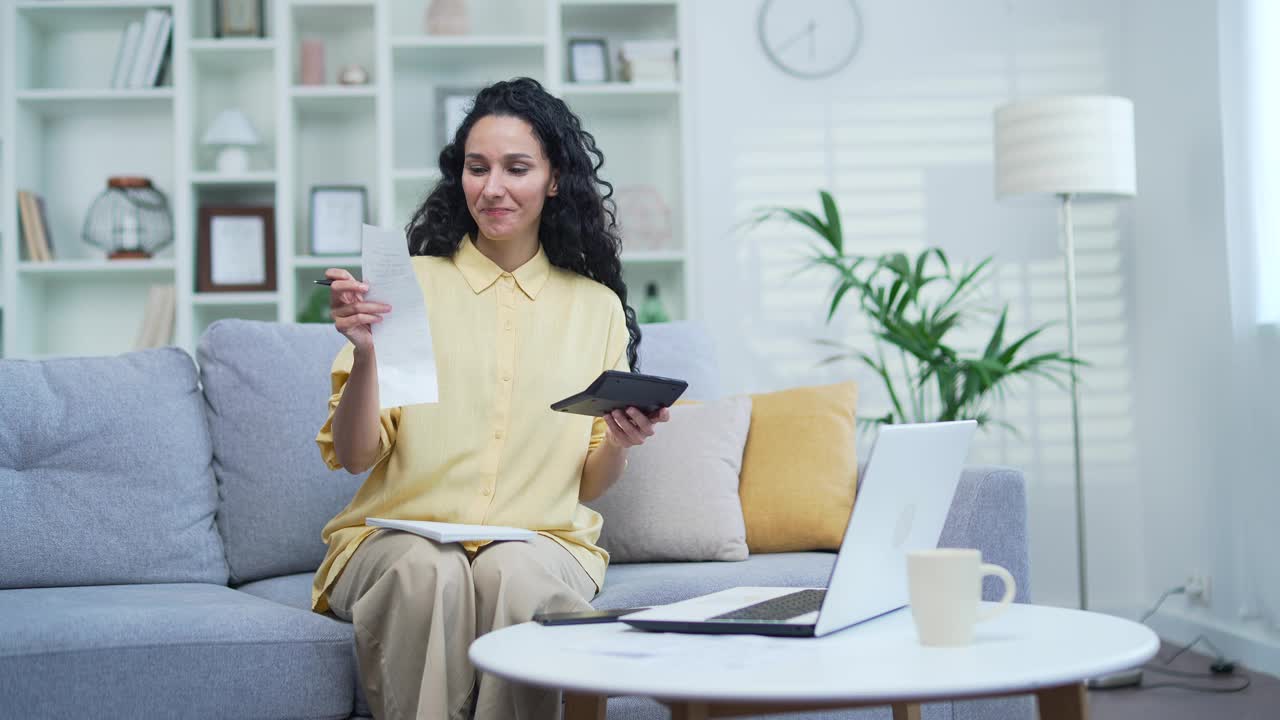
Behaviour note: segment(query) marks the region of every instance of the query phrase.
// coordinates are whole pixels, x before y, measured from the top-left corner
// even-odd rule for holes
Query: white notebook
[[[426,521],[401,520],[377,518],[366,518],[366,525],[399,530],[419,535],[443,543],[474,541],[490,541],[529,540],[536,536],[536,532],[527,529],[499,526],[462,524]]]

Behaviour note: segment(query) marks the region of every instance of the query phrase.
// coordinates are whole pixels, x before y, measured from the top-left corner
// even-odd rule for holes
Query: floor
[[[1167,663],[1178,651],[1178,647],[1166,644],[1144,673],[1142,686],[1123,689],[1090,690],[1090,716],[1092,720],[1274,720],[1280,717],[1280,679],[1239,667],[1230,675],[1214,677],[1208,673],[1212,658],[1194,651],[1186,652]],[[1226,690],[1242,687],[1247,680],[1250,684],[1240,692],[1220,692]],[[1175,672],[1193,674],[1201,677],[1185,677],[1171,674]],[[1174,682],[1179,687],[1157,687]]]

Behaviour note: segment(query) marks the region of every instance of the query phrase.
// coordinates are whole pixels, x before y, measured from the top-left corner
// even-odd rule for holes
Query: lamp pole
[[[1069,367],[1073,453],[1074,485],[1076,512],[1079,605],[1082,610],[1088,610],[1088,598],[1085,501],[1082,460],[1082,445],[1079,408],[1079,392],[1077,367],[1073,362]],[[1061,203],[1060,220],[1064,234],[1064,244],[1067,302],[1068,352],[1072,359],[1078,358],[1077,331],[1077,301],[1075,255],[1072,215],[1073,193],[1063,193],[1059,195]]]

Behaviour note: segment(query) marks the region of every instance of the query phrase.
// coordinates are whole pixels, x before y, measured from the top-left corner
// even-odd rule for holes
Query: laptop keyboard
[[[784,595],[712,617],[711,620],[738,620],[781,621],[819,610],[825,595],[826,589],[808,589]]]

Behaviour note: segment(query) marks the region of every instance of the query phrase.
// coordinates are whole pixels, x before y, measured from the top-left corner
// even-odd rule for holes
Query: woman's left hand
[[[648,416],[636,407],[628,407],[624,410],[615,410],[604,416],[606,424],[606,442],[620,448],[628,448],[643,444],[647,438],[654,434],[656,424],[670,421],[670,412],[666,407]]]

